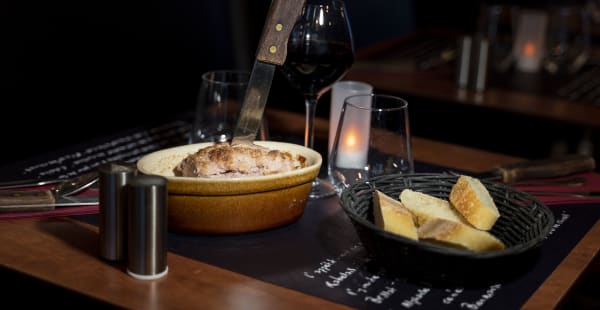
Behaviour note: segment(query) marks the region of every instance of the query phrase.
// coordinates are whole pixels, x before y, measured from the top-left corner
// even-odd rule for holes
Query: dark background
[[[270,0],[187,1],[183,0],[151,0],[147,1],[3,0],[0,9],[0,38],[1,42],[0,93],[1,114],[0,137],[4,146],[0,158],[5,163],[134,127],[151,125],[194,110],[201,73],[217,69],[251,69],[257,44]],[[360,49],[416,30],[439,27],[467,32],[475,29],[481,2],[469,0],[456,5],[450,1],[362,0],[346,0],[356,48]],[[543,156],[548,151],[534,142],[547,144],[558,131],[548,133],[544,123],[527,124],[530,120],[491,111],[479,115],[482,126],[486,126],[486,119],[513,117],[514,123],[536,130],[513,145],[500,145],[492,139],[481,139],[451,132],[441,123],[431,126],[430,117],[436,115],[473,116],[478,110],[470,106],[458,111],[423,102],[411,112],[413,135],[440,139],[527,157]],[[304,104],[301,95],[277,72],[267,106],[304,113]],[[328,116],[328,93],[317,107],[317,115]],[[493,136],[503,135],[501,129],[495,132],[487,126]],[[530,1],[536,5],[550,1]],[[538,149],[539,153],[523,152]]]
[[[194,109],[201,73],[216,69],[251,69],[255,51],[270,0],[190,1],[176,0],[122,1],[78,1],[72,0],[40,1],[3,0],[0,10],[2,58],[0,92],[1,115],[0,135],[4,150],[1,155],[4,162],[23,158],[134,126],[146,125]],[[416,27],[439,23],[458,24],[467,20],[456,16],[477,12],[430,1],[377,1],[347,0],[356,48],[361,48],[397,35],[413,31]],[[301,96],[278,74],[275,78],[268,105],[303,112],[304,106]],[[328,113],[326,104],[320,104],[318,114]],[[466,2],[463,7],[478,8]],[[430,10],[433,4],[439,9]]]

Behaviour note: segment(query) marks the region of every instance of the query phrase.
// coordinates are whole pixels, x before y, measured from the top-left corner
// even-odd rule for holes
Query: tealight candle
[[[330,116],[329,123],[329,132],[328,151],[331,152],[331,150],[335,136],[342,107],[345,99],[350,96],[362,94],[371,94],[373,89],[372,85],[363,82],[348,80],[340,81],[334,83],[331,90]]]
[[[369,113],[364,113],[364,111],[369,111],[371,107],[370,96],[364,96],[360,102],[354,105],[352,109],[347,109],[343,111],[343,121],[340,128],[337,157],[337,166],[344,168],[359,169],[363,169],[366,165],[369,147],[370,127],[371,118]]]
[[[369,136],[368,131],[368,125],[360,131],[357,127],[364,127],[365,124],[354,124],[348,124],[341,135],[339,150],[337,154],[338,166],[345,168],[351,168],[360,169],[365,166],[367,159],[368,144],[367,137]]]

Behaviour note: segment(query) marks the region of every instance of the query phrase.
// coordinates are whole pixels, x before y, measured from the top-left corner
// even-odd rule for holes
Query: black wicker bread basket
[[[402,189],[407,188],[432,195],[447,200],[452,187],[456,183],[458,176],[443,174],[397,174],[377,177],[352,185],[341,193],[341,206],[351,220],[361,241],[369,253],[387,269],[421,282],[446,284],[449,282],[464,285],[499,281],[522,273],[534,262],[539,252],[539,248],[554,223],[554,216],[547,206],[533,196],[502,184],[481,180],[490,193],[500,213],[500,217],[489,232],[506,244],[505,250],[480,253],[413,240],[384,231],[374,224],[372,201],[373,191],[378,190],[398,200]]]

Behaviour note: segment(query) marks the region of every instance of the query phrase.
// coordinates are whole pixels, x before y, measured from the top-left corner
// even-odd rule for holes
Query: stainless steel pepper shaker
[[[123,260],[126,256],[126,215],[127,203],[125,190],[125,186],[130,179],[134,177],[136,170],[131,164],[123,163],[107,163],[98,167],[99,179],[99,215],[100,253],[103,258],[109,260]]]
[[[159,278],[167,274],[168,270],[167,261],[167,179],[161,176],[139,175],[134,178],[127,184],[128,208],[128,251],[127,274],[139,279],[148,280]]]

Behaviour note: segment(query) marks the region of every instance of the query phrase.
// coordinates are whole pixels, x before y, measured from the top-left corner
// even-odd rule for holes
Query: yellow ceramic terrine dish
[[[167,178],[168,202],[168,228],[172,231],[194,233],[217,234],[232,234],[264,230],[288,224],[298,219],[302,214],[306,206],[313,181],[317,176],[322,163],[322,157],[318,152],[300,145],[285,142],[265,141],[258,141],[254,144],[270,149],[288,152],[294,155],[300,155],[307,159],[305,167],[285,172],[261,176],[248,176],[233,178],[177,177],[172,170],[187,156],[214,143],[198,143],[174,147],[157,151],[144,156],[137,163],[138,171],[143,174],[158,175]]]

